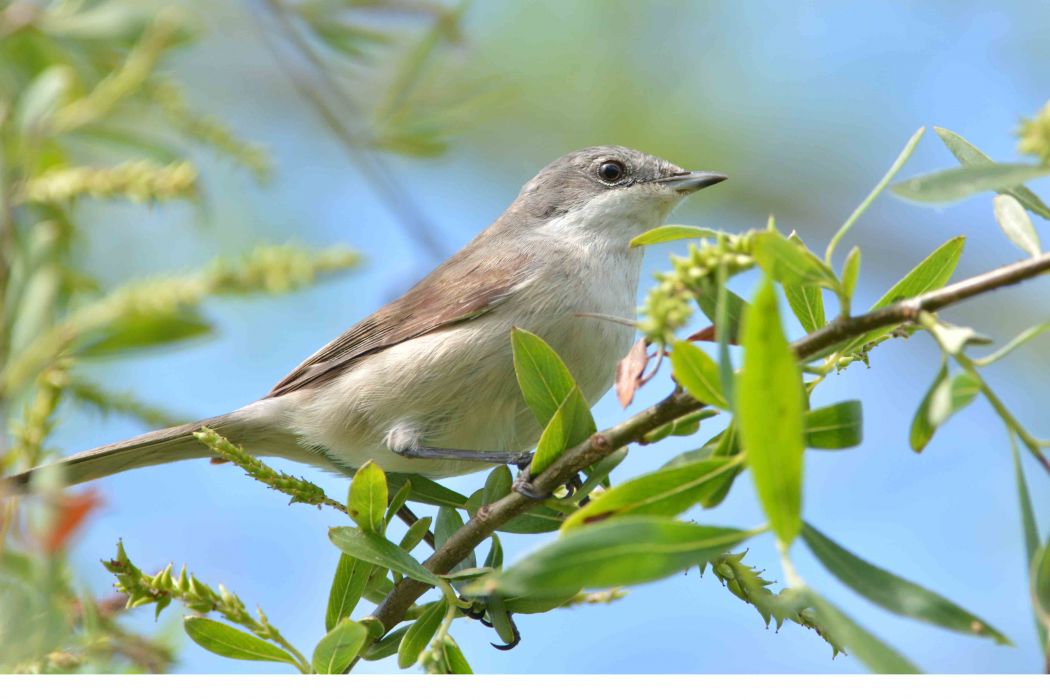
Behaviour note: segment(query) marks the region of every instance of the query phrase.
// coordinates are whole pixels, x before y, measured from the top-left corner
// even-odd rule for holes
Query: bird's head
[[[568,224],[601,235],[628,238],[661,224],[673,208],[687,195],[725,180],[727,176],[714,172],[688,170],[660,158],[620,146],[599,146],[573,152],[556,160],[542,170],[524,186],[511,209],[538,224],[545,222]]]

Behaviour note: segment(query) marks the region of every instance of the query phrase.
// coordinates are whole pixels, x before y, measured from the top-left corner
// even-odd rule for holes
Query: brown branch
[[[1028,279],[1050,270],[1050,252],[1038,257],[1005,266],[926,294],[899,302],[857,317],[843,317],[795,342],[793,348],[801,359],[811,357],[870,331],[916,319],[920,311],[935,311],[979,294]],[[576,473],[620,448],[638,440],[653,429],[704,406],[690,395],[677,391],[666,398],[614,427],[596,433],[586,441],[566,451],[533,482],[539,491],[550,491],[564,483]],[[429,570],[442,575],[449,571],[503,524],[534,507],[536,502],[513,492],[497,502],[484,506],[438,550],[423,565]],[[431,586],[411,579],[402,580],[372,614],[389,630],[404,618],[406,611]]]

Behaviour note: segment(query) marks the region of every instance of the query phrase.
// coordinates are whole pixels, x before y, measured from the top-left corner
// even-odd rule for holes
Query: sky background
[[[471,94],[449,152],[432,160],[388,158],[406,192],[419,203],[448,254],[465,244],[504,209],[526,179],[563,152],[613,142],[659,154],[686,167],[727,172],[730,181],[693,197],[673,215],[673,221],[731,230],[762,226],[770,213],[818,250],[884,172],[916,127],[938,125],[957,131],[998,160],[1016,159],[1014,127],[1050,99],[1050,7],[1040,2],[835,3],[831,2],[475,2],[465,16],[464,39],[425,80],[429,90]],[[240,134],[267,145],[277,163],[276,176],[263,186],[222,160],[204,161],[207,207],[95,205],[83,211],[92,225],[84,263],[110,283],[193,266],[267,242],[349,245],[364,254],[365,264],[350,275],[286,297],[219,301],[207,308],[220,333],[172,352],[93,366],[94,377],[111,389],[132,389],[191,418],[223,413],[259,397],[302,358],[404,290],[437,262],[414,242],[375,198],[329,132],[295,93],[259,41],[251,3],[198,3],[204,36],[170,65],[195,105],[225,117]],[[1016,643],[1010,648],[895,617],[857,597],[824,572],[800,544],[794,551],[800,571],[809,583],[929,672],[1036,672],[1042,669],[1028,598],[1016,497],[1006,434],[988,405],[979,400],[944,427],[921,456],[906,443],[912,415],[938,368],[939,353],[927,337],[886,344],[814,393],[814,406],[858,398],[865,403],[865,441],[858,449],[807,454],[804,517],[862,557],[929,587],[989,620]],[[113,582],[99,565],[121,537],[134,562],[149,570],[185,561],[202,580],[228,585],[250,606],[258,605],[301,650],[319,640],[336,551],[325,536],[327,526],[345,524],[336,513],[292,505],[228,466],[212,467],[202,460],[118,475],[99,485],[106,504],[76,545],[73,557],[84,584],[103,595]],[[829,647],[812,632],[792,626],[768,631],[756,611],[697,571],[636,588],[616,603],[516,618],[524,639],[513,652],[496,652],[494,632],[469,621],[456,622],[454,634],[477,672],[859,672],[862,667],[849,656],[832,660]],[[864,248],[857,306],[869,304],[930,251],[954,235],[968,238],[956,279],[1020,257],[995,226],[988,195],[945,209],[917,207],[885,195],[855,227],[840,250]],[[1050,436],[1048,338],[1044,336],[985,373],[1004,400],[1034,433]],[[944,315],[1003,341],[1045,317],[1046,278],[976,300]],[[55,444],[69,453],[134,435],[138,424],[71,412]],[[747,527],[763,521],[746,473],[722,507],[689,515],[704,523]],[[182,639],[178,672],[283,672],[291,668],[220,659]],[[652,469],[719,429],[713,426],[696,436],[633,449],[617,480]],[[904,173],[951,167],[955,160],[930,132]],[[770,535],[751,541],[747,560],[782,580]],[[136,613],[139,628],[181,638],[179,610],[171,607],[156,624],[150,611]],[[1049,521],[1050,477],[1025,463],[1041,524]],[[274,459],[275,466],[308,476],[342,499],[348,482]],[[668,244],[647,252],[644,282],[686,246]],[[607,395],[594,409],[599,426],[613,425],[628,415]],[[636,398],[634,410],[660,399],[671,387],[666,371]],[[540,537],[505,536],[508,562],[539,543]],[[484,482],[479,473],[447,483],[467,494]],[[756,277],[744,275],[733,287],[750,297]],[[363,673],[395,670],[390,660],[361,666]],[[1050,194],[1045,180],[1033,186],[1044,198]],[[1050,225],[1036,222],[1048,242]]]

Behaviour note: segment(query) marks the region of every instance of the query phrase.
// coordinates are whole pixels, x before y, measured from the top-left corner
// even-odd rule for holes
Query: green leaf
[[[213,332],[212,325],[196,312],[181,311],[168,314],[143,314],[123,316],[96,332],[89,334],[76,352],[83,357],[98,358],[126,352],[153,348],[207,335]]]
[[[457,643],[450,636],[443,639],[444,655],[448,669],[451,674],[462,675],[474,674],[472,669]]]
[[[184,628],[189,637],[202,648],[223,657],[242,660],[280,662],[298,666],[291,655],[279,647],[223,623],[205,618],[191,616],[184,619]]]
[[[727,339],[734,341],[740,337],[740,326],[748,305],[740,296],[728,289],[724,289],[726,302],[727,330]],[[702,293],[696,299],[698,305],[712,323],[717,323],[718,310],[717,308],[719,288],[712,284],[704,284]]]
[[[724,408],[729,407],[722,388],[718,364],[699,348],[687,341],[675,341],[670,357],[675,378],[690,394],[703,403]]]
[[[701,501],[704,496],[714,492],[722,483],[722,477],[730,474],[738,468],[738,461],[723,457],[703,459],[648,473],[617,485],[594,499],[568,517],[561,528],[563,533],[584,525],[604,520],[611,517],[647,515],[675,516]]]
[[[1050,175],[1050,168],[1027,164],[989,163],[980,165],[968,165],[927,174],[904,181],[894,186],[891,191],[899,197],[916,202],[937,204],[955,202],[981,192],[1005,190],[1020,185],[1029,180]]]
[[[486,478],[484,489],[483,500],[484,504],[492,504],[510,494],[513,484],[513,478],[511,471],[507,465],[502,465],[493,469]]]
[[[848,254],[843,267],[842,278],[842,286],[847,298],[852,298],[858,281],[861,262],[861,249],[855,245]]]
[[[541,505],[512,519],[497,528],[501,532],[520,534],[533,534],[556,531],[561,525],[565,516],[560,512],[546,506]],[[484,503],[485,493],[483,489],[478,489],[468,500],[466,507],[469,514],[473,517]]]
[[[449,507],[443,507],[439,509],[434,531],[435,541],[435,550],[441,549],[451,536],[464,525],[464,521],[457,510]],[[476,557],[472,550],[466,557],[452,568],[448,573],[453,573],[476,566]]]
[[[754,234],[752,238],[752,254],[760,267],[771,277],[782,284],[804,285],[813,284],[835,288],[837,280],[830,269],[815,255],[799,242],[792,241],[775,231],[765,231]]]
[[[342,551],[354,558],[363,560],[384,568],[392,570],[419,581],[436,586],[442,582],[438,576],[426,569],[402,549],[378,535],[350,527],[336,527],[329,530],[329,539]]]
[[[954,414],[969,405],[981,390],[981,380],[970,372],[963,372],[949,379],[946,364],[942,363],[941,368],[933,383],[920,404],[913,419],[909,441],[911,448],[916,452],[921,452],[933,437],[934,432]]]
[[[771,281],[765,277],[753,301],[743,329],[744,360],[737,383],[737,420],[758,495],[775,534],[787,546],[800,530],[801,498],[804,444],[803,437],[804,393],[797,359],[784,334],[781,324],[776,295]]]
[[[861,627],[830,603],[809,589],[805,594],[812,605],[822,630],[832,638],[834,644],[844,648],[870,669],[878,673],[912,674],[921,672],[913,664],[893,649]]]
[[[994,161],[962,137],[949,130],[939,127],[934,127],[935,131],[959,162],[965,165],[977,165],[990,164]],[[1046,219],[1050,219],[1050,207],[1043,203],[1037,195],[1028,188],[1022,185],[1001,189],[998,193],[1011,195],[1021,202],[1024,207]]]
[[[996,220],[1004,234],[1019,248],[1032,257],[1037,257],[1042,253],[1039,239],[1031,220],[1018,200],[1009,195],[997,195],[993,200],[994,209]]]
[[[733,529],[703,526],[652,516],[618,518],[569,531],[559,538],[535,551],[502,573],[495,574],[478,584],[486,593],[497,592],[510,595],[542,596],[573,592],[582,588],[596,588],[636,584],[656,580],[710,560],[756,533]]]
[[[817,449],[843,449],[860,445],[863,435],[862,426],[863,422],[862,403],[854,400],[837,403],[808,411],[804,417],[804,437],[806,446]]]
[[[539,439],[530,467],[530,474],[539,475],[558,458],[565,450],[582,442],[595,433],[597,429],[587,403],[579,389],[574,386],[554,413]]]
[[[411,483],[411,491],[408,498],[409,501],[430,505],[441,506],[464,507],[467,497],[432,480],[416,474],[406,474],[393,472],[386,475],[388,486],[399,489],[406,483]]]
[[[820,287],[815,285],[799,285],[787,283],[783,285],[786,298],[793,312],[806,332],[810,333],[824,326],[826,322],[822,292]]]
[[[1050,539],[1037,554],[1037,559],[1034,563],[1033,572],[1032,592],[1038,617],[1044,628],[1050,629]]]
[[[398,650],[398,666],[403,669],[408,668],[417,662],[420,655],[434,636],[446,613],[447,604],[443,599],[427,606],[420,616],[411,626],[401,640]]]
[[[405,481],[397,490],[394,495],[390,500],[385,513],[385,523],[389,524],[408,500],[412,487],[411,482]]]
[[[943,287],[950,278],[956,267],[964,247],[965,238],[961,236],[951,239],[940,246],[916,266],[871,306],[871,310],[887,306],[898,301],[914,297]]]
[[[410,627],[407,625],[396,629],[379,640],[373,643],[361,653],[362,658],[369,661],[374,661],[389,657],[396,653],[401,642]]]
[[[361,598],[374,567],[366,562],[353,558],[345,554],[341,554],[337,566],[330,592],[325,618],[325,625],[326,631],[332,630],[340,621],[350,617]]]
[[[719,231],[692,226],[672,225],[665,225],[648,231],[634,238],[629,242],[631,247],[643,246],[685,239],[711,239],[716,238],[720,235]]]
[[[944,286],[956,268],[964,246],[965,238],[960,236],[949,240],[935,250],[899,281],[877,301],[871,306],[873,310],[938,289]],[[842,352],[845,353],[852,349],[861,347],[877,340],[887,333],[894,326],[888,326],[870,332],[846,345]]]
[[[341,674],[346,670],[361,651],[368,637],[368,631],[365,625],[346,619],[341,622],[318,642],[312,657],[312,667],[318,674]]]
[[[923,621],[947,629],[966,634],[988,637],[1000,644],[1010,644],[1009,640],[986,622],[939,595],[869,563],[859,558],[830,539],[807,523],[803,526],[802,537],[809,548],[825,568],[853,590],[877,605],[897,614]]]
[[[362,530],[381,535],[385,528],[386,520],[385,516],[388,503],[388,493],[385,473],[374,462],[368,462],[355,473],[350,488],[348,506],[349,515]]]
[[[520,389],[527,404],[541,426],[547,426],[560,406],[577,384],[565,364],[553,349],[543,340],[535,334],[514,327],[512,331],[512,345],[515,371]]]
[[[407,529],[405,534],[399,544],[400,548],[407,552],[411,552],[425,537],[433,520],[429,515],[418,519]]]
[[[491,543],[489,552],[485,559],[484,566],[489,568],[496,569],[502,568],[503,562],[503,547],[497,534],[493,533],[490,537]]]

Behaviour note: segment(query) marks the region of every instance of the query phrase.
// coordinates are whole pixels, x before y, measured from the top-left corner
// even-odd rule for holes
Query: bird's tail
[[[59,461],[0,479],[0,496],[26,493],[34,481],[72,485],[97,479],[131,469],[209,455],[211,450],[194,437],[193,433],[205,426],[212,428],[233,442],[242,442],[255,427],[243,418],[240,411],[209,419],[151,432],[126,440],[75,454]]]

